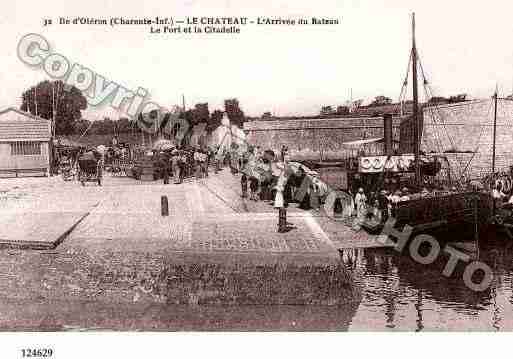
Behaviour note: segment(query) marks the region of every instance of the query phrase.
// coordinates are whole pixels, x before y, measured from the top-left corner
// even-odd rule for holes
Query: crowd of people
[[[161,171],[161,176],[163,180],[164,184],[168,184],[171,177],[175,184],[181,184],[186,177],[203,178],[208,177],[209,173],[209,168],[215,161],[216,148],[208,147],[193,146],[181,149],[173,148],[163,151],[153,151],[154,160],[156,161]],[[220,168],[217,163],[214,168]]]
[[[425,187],[420,191],[413,191],[406,186],[401,189],[391,190],[369,191],[366,193],[362,187],[358,188],[354,197],[355,213],[355,219],[353,223],[354,227],[358,227],[365,223],[370,226],[376,226],[385,222],[390,217],[395,215],[395,208],[402,202],[430,198],[435,198],[439,196],[450,194],[460,193],[455,186],[441,189],[429,189]]]
[[[248,146],[242,150],[234,146],[228,155],[231,172],[235,175],[240,173],[240,181],[242,197],[256,202],[261,201],[271,202],[277,207],[287,208],[290,202],[297,202],[301,209],[319,208],[326,198],[329,192],[327,184],[321,180],[319,173],[297,162],[290,161],[287,146],[282,146],[278,154],[273,150],[269,149],[263,150],[258,146]]]
[[[494,186],[492,190],[492,197],[494,200],[497,206],[500,206],[505,203],[512,204],[513,206],[513,192],[504,190],[503,185],[499,182],[494,185]]]
[[[172,147],[150,150],[140,146],[126,146],[117,143],[103,149],[101,161],[105,164],[112,163],[113,160],[127,157],[133,160],[144,156],[151,157],[151,161],[159,171],[159,176],[165,184],[172,183],[181,184],[185,178],[207,178],[211,172],[216,173],[226,167],[234,175],[240,176],[241,196],[252,201],[265,201],[274,203],[276,207],[287,208],[290,202],[298,202],[300,209],[319,208],[325,201],[330,190],[327,184],[321,180],[318,173],[299,163],[290,161],[287,146],[282,146],[278,153],[270,149],[264,150],[258,146],[231,144],[228,148],[219,146],[189,146],[180,148]],[[359,181],[348,196],[350,204],[345,203],[343,208],[338,208],[339,212],[344,211],[344,216],[354,216],[354,227],[360,227],[365,223],[376,226],[385,222],[390,217],[395,215],[394,211],[398,204],[407,201],[459,192],[455,187],[430,190],[426,187],[419,191],[413,191],[405,186],[401,189],[396,182],[394,190],[372,190]],[[492,189],[492,197],[500,204],[508,203],[513,205],[513,192],[499,181]],[[82,151],[66,151],[62,157],[63,163],[74,163]]]

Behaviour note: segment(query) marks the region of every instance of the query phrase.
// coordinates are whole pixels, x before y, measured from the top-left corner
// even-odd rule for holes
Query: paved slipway
[[[241,200],[237,177],[223,171],[204,180],[189,181],[180,185],[142,182],[122,177],[106,177],[102,187],[90,184],[83,187],[75,182],[62,182],[59,178],[39,179],[48,182],[48,186],[21,186],[19,198],[0,202],[0,228],[5,228],[0,235],[4,248],[0,252],[0,329],[9,330],[284,330],[345,330],[357,307],[360,294],[349,271],[339,262],[337,248],[370,247],[380,245],[374,238],[357,234],[344,225],[319,217],[318,213],[291,208],[289,212],[290,232],[277,234],[277,213],[269,204]],[[161,216],[161,196],[168,197],[169,216]]]

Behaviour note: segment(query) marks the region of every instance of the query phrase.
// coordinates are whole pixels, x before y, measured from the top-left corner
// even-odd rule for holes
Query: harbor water
[[[461,275],[461,268],[457,267],[452,277],[448,278],[441,274],[447,259],[441,256],[440,261],[428,266],[416,263],[406,254],[397,253],[394,249],[353,249],[343,254],[345,264],[354,271],[356,280],[362,291],[362,299],[357,303],[339,306],[218,306],[123,303],[84,302],[80,301],[48,301],[43,298],[32,300],[0,300],[1,326],[3,330],[93,331],[97,330],[220,331],[288,330],[375,331],[513,331],[513,245],[507,242],[502,245],[479,249],[479,260],[488,264],[493,271],[494,277],[490,288],[478,293],[466,287]]]
[[[488,289],[478,292],[472,290],[467,287],[462,277],[463,270],[456,270],[449,279],[441,273],[448,260],[442,256],[432,265],[427,266],[417,263],[406,254],[399,254],[392,249],[378,249],[356,250],[352,265],[359,274],[359,280],[363,290],[363,298],[350,322],[348,330],[412,331],[513,331],[513,247],[511,243],[503,242],[487,248],[480,248],[478,258],[474,252],[474,259],[485,263],[493,270],[493,281]]]

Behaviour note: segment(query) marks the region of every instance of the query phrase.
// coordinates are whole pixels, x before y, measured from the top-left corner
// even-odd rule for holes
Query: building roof
[[[11,107],[4,110],[0,111],[0,141],[48,141],[51,137],[51,121],[33,115]]]

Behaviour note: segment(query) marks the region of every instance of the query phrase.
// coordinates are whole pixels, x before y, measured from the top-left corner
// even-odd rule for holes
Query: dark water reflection
[[[363,289],[363,297],[348,330],[396,330],[419,331],[424,330],[493,331],[504,330],[508,331],[513,329],[513,291],[512,287],[513,251],[511,244],[503,242],[488,248],[480,248],[479,260],[488,264],[494,272],[494,278],[490,288],[481,292],[476,292],[467,288],[462,278],[464,265],[459,265],[451,277],[447,278],[441,274],[448,257],[441,257],[434,263],[428,266],[416,263],[406,255],[397,254],[393,249],[379,249],[355,250],[344,253],[344,261],[356,271],[358,281]]]
[[[57,331],[61,330],[184,331],[347,331],[447,331],[513,331],[513,243],[503,241],[479,250],[479,260],[486,262],[493,269],[494,278],[490,288],[478,293],[467,288],[462,280],[463,264],[457,267],[452,277],[443,277],[442,272],[448,257],[441,257],[431,265],[417,264],[405,254],[400,254],[391,249],[366,249],[348,250],[343,253],[343,262],[354,271],[357,283],[362,287],[362,302],[337,307],[301,306],[182,306],[162,304],[84,302],[80,301],[48,301],[43,298],[27,300],[0,298],[0,330]]]
[[[323,331],[334,331],[347,330],[357,307],[357,303],[341,307],[331,306],[292,306],[288,305],[260,306],[211,306],[189,305],[141,304],[129,304],[70,301],[41,302],[12,300],[2,300],[0,307],[0,330],[19,331],[96,331],[100,330],[131,331]]]

